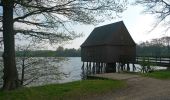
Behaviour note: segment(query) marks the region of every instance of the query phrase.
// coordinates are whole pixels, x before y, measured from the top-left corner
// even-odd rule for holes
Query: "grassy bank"
[[[170,71],[168,70],[161,70],[159,71],[155,71],[151,73],[147,73],[143,75],[145,76],[159,79],[170,79]]]
[[[13,91],[5,92],[0,91],[0,100],[64,100],[77,100],[81,98],[85,98],[88,94],[88,96],[93,95],[100,95],[100,93],[106,92],[112,90],[114,90],[122,88],[126,86],[125,82],[116,80],[82,80],[84,81],[79,81],[62,84],[54,84],[42,86],[26,88],[21,88]]]

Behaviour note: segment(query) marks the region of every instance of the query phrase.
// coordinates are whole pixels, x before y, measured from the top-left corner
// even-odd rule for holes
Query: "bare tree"
[[[18,54],[19,52],[19,57],[16,57],[16,62],[18,73],[18,78],[21,86],[34,85],[45,84],[58,81],[60,78],[65,77],[70,74],[68,73],[64,73],[59,70],[59,69],[62,65],[62,63],[67,61],[67,58],[51,57],[34,57],[30,56],[30,51],[36,50],[42,48],[42,46],[36,44],[37,41],[32,41],[27,44],[21,45],[16,45],[16,49]],[[2,71],[3,65],[1,58],[0,61],[0,77],[2,77],[3,73]],[[0,80],[0,87],[2,84],[2,80]]]
[[[170,22],[170,1],[168,0],[136,0],[135,4],[143,5],[145,8],[144,12],[150,14],[154,15],[156,17],[157,21],[156,21],[154,26],[153,29],[154,29],[159,25],[161,24],[162,26],[163,24],[166,29],[167,32],[170,28],[170,24],[169,26]]]
[[[125,0],[92,0],[94,1],[88,0],[14,0],[14,17],[13,21],[14,23],[14,28],[15,34],[22,34],[32,36],[39,39],[46,40],[44,39],[50,40],[48,41],[52,43],[56,42],[56,43],[74,39],[75,38],[80,35],[75,33],[71,26],[74,24],[80,23],[87,24],[94,24],[114,17],[125,10],[126,8],[127,1]],[[2,28],[1,31],[3,30]]]
[[[67,74],[62,72],[60,72],[59,68],[61,67],[60,63],[66,60],[64,59],[66,58],[49,57],[17,57],[17,67],[19,74],[19,78],[21,86],[31,85],[29,84],[33,83],[35,85],[40,84],[44,84],[51,83],[53,81],[58,81],[61,77],[66,76],[67,76]],[[24,50],[23,53],[25,52]]]
[[[3,24],[3,26],[0,30],[3,32],[4,50],[3,61],[4,59],[4,65],[3,90],[10,90],[19,87],[18,76],[18,75],[15,62],[15,44],[14,35],[17,34],[22,34],[26,35],[42,40],[46,40],[50,42],[51,43],[57,43],[65,41],[71,40],[79,36],[80,35],[76,34],[73,30],[71,30],[70,26],[72,22],[78,23],[89,24],[93,24],[107,18],[111,18],[113,17],[113,13],[118,14],[116,13],[121,13],[124,9],[126,5],[126,0],[72,0],[1,0],[0,6],[1,5],[3,9],[3,15],[1,15],[0,20]]]

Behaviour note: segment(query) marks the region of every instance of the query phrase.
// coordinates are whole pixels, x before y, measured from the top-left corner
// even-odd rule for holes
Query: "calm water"
[[[55,77],[51,75],[52,76],[48,76],[49,73],[51,73],[51,72],[47,72],[48,74],[44,75],[48,77],[41,77],[37,79],[33,82],[26,86],[35,86],[47,84],[58,83],[63,83],[70,82],[74,81],[81,80],[81,71],[82,73],[81,68],[82,64],[81,59],[80,57],[70,57],[66,58],[66,60],[58,62],[58,61],[53,60],[49,59],[49,64],[46,65],[49,67],[48,65],[50,64],[56,66],[56,69],[60,70],[58,71],[64,73],[64,75],[60,75],[60,79],[56,78]],[[2,66],[2,61],[0,61],[1,64],[0,69],[0,87],[1,87],[3,83],[2,82],[3,80],[2,79],[3,73],[2,68],[3,64]],[[38,68],[38,69],[42,68],[39,66],[43,66],[43,61],[42,63],[41,61],[42,64],[41,64],[34,66],[33,65],[34,69]],[[43,70],[38,71],[38,74],[43,73],[48,70],[44,70],[43,68],[46,68],[44,67],[41,69]],[[15,60],[18,61],[16,65],[21,67],[21,63],[20,61],[22,60]],[[44,59],[43,57],[39,57],[37,58],[33,58],[33,60],[36,59],[34,60],[40,59]],[[21,70],[19,67],[18,71],[19,74]],[[31,73],[29,73],[24,76],[26,77]],[[21,75],[20,73],[19,75],[19,77],[21,77],[20,74]],[[19,58],[18,58],[16,59],[21,59]]]
[[[66,61],[60,62],[50,61],[48,62],[52,63],[56,66],[60,65],[58,66],[60,66],[58,70],[61,72],[65,73],[67,75],[62,76],[64,75],[62,75],[61,79],[56,79],[54,78],[50,80],[51,79],[49,78],[53,76],[48,77],[44,78],[43,77],[38,79],[38,80],[34,82],[27,86],[34,86],[47,84],[56,83],[63,83],[70,82],[74,81],[81,80],[81,76],[82,72],[81,68],[83,63],[81,62],[81,58],[79,57],[68,57]],[[141,69],[140,65],[136,65],[138,64],[135,65],[137,69],[136,72],[140,71],[140,67]],[[157,69],[166,69],[166,67],[161,67],[156,66],[156,67],[153,68]],[[130,63],[130,71],[132,71],[132,66]],[[1,74],[2,76],[2,73]],[[2,82],[2,79],[1,80]]]
[[[68,57],[68,61],[64,62],[62,62],[62,67],[60,68],[60,72],[61,71],[67,74],[68,73],[69,73],[68,77],[63,77],[63,78],[62,80],[58,80],[59,83],[69,82],[79,80],[81,80],[81,76],[82,72],[81,68],[83,63],[81,62],[81,58],[79,57]],[[136,65],[135,63],[136,69],[137,67],[136,72],[139,72],[141,68],[141,66],[137,64]],[[152,68],[157,69],[166,69],[166,67],[155,66]],[[132,64],[130,64],[130,71],[132,71]]]
[[[59,72],[61,72],[67,75],[61,75],[60,79],[54,79],[54,77],[51,81],[50,79],[41,78],[35,82],[34,82],[27,86],[35,86],[47,84],[56,83],[63,83],[70,82],[74,81],[81,80],[81,76],[82,72],[81,68],[82,66],[81,58],[79,57],[66,57],[67,60],[57,63],[59,62],[52,62],[50,63],[54,63],[55,66],[61,66],[57,69],[59,69]],[[52,77],[51,75],[50,77]]]
[[[81,58],[79,57],[70,57],[69,56],[68,61],[64,62],[62,62],[62,68],[61,66],[60,71],[70,75],[67,76],[69,77],[63,77],[63,79],[58,81],[61,83],[68,82],[72,81],[81,80],[81,75],[82,71],[81,68],[83,63],[81,62]]]

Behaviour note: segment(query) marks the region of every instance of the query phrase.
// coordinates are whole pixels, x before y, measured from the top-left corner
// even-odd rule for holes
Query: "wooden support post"
[[[100,73],[102,73],[102,61],[100,64]]]
[[[103,73],[103,71],[104,63],[101,63],[101,73]]]
[[[120,63],[121,71],[124,71],[125,67],[124,69],[124,64],[122,63]]]
[[[101,61],[99,64],[99,72],[101,75]]]
[[[106,65],[107,64],[103,63],[103,73],[105,73],[105,69]]]
[[[95,62],[95,75],[97,72],[97,62]]]
[[[82,74],[84,77],[84,61],[81,69],[82,69]]]
[[[135,72],[136,68],[134,64],[132,64],[133,66],[133,72]]]
[[[100,74],[101,64],[100,66],[101,63],[99,61],[98,70],[99,75]]]
[[[95,62],[93,62],[92,73],[93,74],[95,74]]]
[[[99,72],[101,75],[101,61],[99,64],[100,67],[99,68]]]
[[[89,74],[91,74],[91,62],[89,62]]]
[[[103,63],[103,73],[105,73],[106,63]]]
[[[99,69],[100,67],[99,72],[101,75],[101,61],[99,65],[100,66]]]
[[[88,61],[86,64],[86,73],[88,76]]]
[[[112,63],[107,63],[106,66],[106,73],[113,73],[111,72],[115,73],[116,71],[116,62]]]
[[[81,69],[82,69],[82,71],[81,78],[84,79],[86,79],[85,70],[84,65],[84,61]]]
[[[99,64],[100,63],[96,62],[96,73],[99,74]]]
[[[102,61],[100,64],[100,73],[102,73]]]
[[[84,70],[84,61],[81,69]]]
[[[120,69],[121,65],[120,67],[120,62],[118,62],[118,66],[117,67],[118,71],[116,72],[120,73]]]
[[[126,67],[124,62],[123,64],[123,69],[125,72],[126,68],[124,67]]]
[[[94,71],[96,75],[97,71],[95,70],[97,70],[96,66],[97,66],[95,61],[95,66]]]
[[[130,67],[128,62],[127,65],[127,71],[130,71]]]

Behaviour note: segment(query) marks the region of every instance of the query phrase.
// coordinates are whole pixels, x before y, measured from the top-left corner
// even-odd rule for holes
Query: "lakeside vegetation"
[[[170,79],[170,70],[158,70],[160,71],[155,71],[151,73],[145,73],[144,76],[149,77],[160,79]]]
[[[22,57],[24,52],[27,52],[25,56],[32,57],[80,57],[81,56],[80,53],[80,49],[73,49],[75,48],[69,49],[65,49],[62,47],[58,47],[58,49],[54,51],[52,50],[38,50],[34,51],[28,50],[30,51],[16,51],[16,56],[18,57]]]
[[[80,57],[81,56],[80,53],[80,49],[76,49],[72,48],[70,49],[66,49],[62,47],[58,47],[57,50],[53,51],[54,50],[37,50],[33,51],[29,50],[25,51],[16,51],[16,55],[17,57],[21,57],[24,55],[22,54],[26,54],[23,56],[32,57]]]
[[[85,98],[86,96],[99,95],[102,93],[126,87],[126,83],[124,81],[114,80],[102,79],[104,80],[98,79],[94,79],[96,80],[85,80],[73,82],[61,84],[54,84],[42,86],[32,87],[23,87],[13,91],[3,91],[5,92],[0,91],[0,99],[3,100],[59,100],[57,99],[64,100],[68,100],[69,97],[69,100],[78,100],[81,98]]]
[[[168,57],[169,59],[170,55],[170,37],[166,36],[165,37],[157,38],[153,39],[150,41],[143,42],[139,44],[137,44],[136,49],[136,55],[139,56],[148,57],[146,56],[153,57]],[[70,49],[59,46],[56,50],[30,50],[32,49],[25,50],[17,50],[16,52],[16,56],[19,57],[23,57],[23,55],[29,57],[81,57],[81,49],[77,49],[71,48]],[[2,50],[0,53],[2,56]]]
[[[136,48],[136,55],[138,56],[142,56],[157,57],[165,57],[169,58],[170,56],[170,37],[168,36],[164,36],[166,37],[156,38],[155,38],[149,41],[143,42],[137,45]]]
[[[169,59],[170,55],[170,37],[166,36],[165,37],[157,38],[153,39],[150,41],[143,42],[139,44],[137,44],[136,49],[136,55],[139,56],[148,57],[146,56],[155,57],[168,57]],[[81,49],[77,49],[71,48],[70,49],[59,46],[56,50],[26,50],[23,51],[21,50],[16,51],[16,56],[18,57],[22,57],[24,53],[25,55],[23,56],[34,57],[81,57]],[[2,54],[2,52],[0,52],[1,56]]]
[[[157,78],[155,79],[169,80],[170,78],[170,70],[156,70],[154,71],[149,73],[145,73],[133,72],[123,72],[126,73],[131,74],[138,75],[146,77]]]
[[[80,49],[75,49],[73,48],[69,49],[61,47],[58,47],[57,50],[22,50],[24,51],[20,50],[16,51],[15,54],[16,52],[16,57],[24,57],[22,56],[27,57],[79,57],[81,56],[81,52]],[[2,53],[4,52],[0,51],[0,55],[2,55]]]

